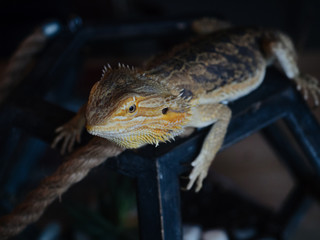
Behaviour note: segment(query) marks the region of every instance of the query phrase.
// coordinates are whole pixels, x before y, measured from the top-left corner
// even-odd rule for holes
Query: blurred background
[[[77,31],[77,25],[117,25],[121,24],[193,19],[205,16],[216,17],[238,25],[255,25],[281,29],[293,38],[299,53],[299,63],[302,70],[320,79],[320,4],[318,0],[309,1],[295,0],[244,1],[228,0],[220,1],[210,0],[97,0],[85,1],[81,0],[31,1],[14,0],[0,2],[0,73],[4,72],[10,57],[21,41],[40,25],[50,20],[58,20],[63,24],[68,24],[70,19],[76,18],[75,26],[68,26],[73,31]],[[124,177],[102,168],[98,168],[83,181],[72,188],[67,194],[63,195],[62,202],[56,202],[50,207],[41,221],[27,229],[19,239],[138,239],[134,183],[131,178]],[[188,39],[192,34],[188,33],[179,35],[171,35],[157,39],[148,36],[118,41],[90,42],[83,47],[77,56],[63,56],[72,59],[73,65],[67,65],[58,73],[53,73],[49,77],[53,83],[43,97],[48,101],[75,112],[86,100],[91,85],[100,78],[102,66],[107,63],[116,64],[120,62],[140,67],[147,59],[179,42]],[[212,167],[212,173],[207,182],[223,181],[243,191],[251,198],[272,209],[276,210],[289,192],[294,183],[279,158],[260,133],[256,133],[233,146],[219,153]],[[9,212],[23,197],[27,192],[37,185],[40,180],[51,173],[63,160],[57,151],[50,148],[48,144],[15,127],[1,130],[0,137],[0,202],[0,211],[1,215]],[[313,240],[320,239],[320,208],[318,203],[313,202],[297,227],[288,238],[292,240]],[[314,114],[320,119],[319,109],[313,109]],[[32,88],[33,93],[37,95],[37,88]]]
[[[189,0],[180,0],[164,1],[156,0],[151,1],[143,0],[113,0],[69,1],[58,0],[53,2],[13,0],[15,1],[1,1],[1,28],[3,37],[1,40],[1,57],[9,56],[21,40],[32,30],[41,23],[50,19],[66,20],[73,15],[78,15],[87,23],[91,22],[95,23],[145,21],[165,19],[177,19],[194,17],[213,16],[222,18],[238,25],[257,25],[262,26],[275,27],[287,32],[293,37],[299,48],[308,49],[316,49],[319,45],[320,38],[319,33],[320,24],[318,11],[320,3],[316,0],[303,1],[297,0],[292,1],[286,0],[277,1],[277,0],[260,1],[248,0],[242,2],[234,0],[216,1],[200,0],[196,2]]]

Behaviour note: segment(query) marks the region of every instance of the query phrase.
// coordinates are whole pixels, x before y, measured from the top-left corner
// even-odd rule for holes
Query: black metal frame
[[[295,186],[278,212],[267,211],[268,218],[262,219],[256,227],[257,231],[255,235],[247,239],[257,239],[263,236],[267,236],[284,239],[302,215],[310,202],[310,196],[320,201],[320,157],[320,128],[305,102],[300,95],[283,75],[274,69],[268,69],[265,81],[259,89],[247,96],[231,104],[233,115],[223,147],[227,147],[257,131],[262,130],[269,142],[279,153],[295,181]],[[30,134],[50,143],[54,136],[54,129],[74,114],[43,99],[46,89],[50,87],[50,73],[56,70],[88,40],[98,38],[115,39],[137,36],[163,36],[181,31],[181,24],[186,27],[180,34],[188,34],[188,21],[180,22],[163,22],[97,27],[85,27],[75,32],[63,31],[60,36],[53,40],[41,57],[33,72],[23,84],[19,87],[2,107],[0,116],[1,136],[0,141],[5,142],[6,128],[15,127],[23,129]],[[207,129],[203,129],[196,132],[186,139],[178,139],[174,144],[162,144],[157,148],[148,146],[137,152],[126,151],[119,157],[108,160],[105,166],[137,179],[137,191],[139,215],[140,235],[141,239],[167,240],[182,239],[182,229],[179,175],[190,170],[188,163],[194,159],[199,150]],[[275,123],[282,118],[301,147],[312,168],[306,166],[306,162],[297,154],[284,133]],[[229,235],[231,239],[237,239],[230,228]],[[257,211],[264,208],[258,205],[254,207]],[[35,86],[38,91],[34,92]]]

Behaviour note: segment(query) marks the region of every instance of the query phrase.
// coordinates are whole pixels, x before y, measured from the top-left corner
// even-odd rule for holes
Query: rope
[[[116,156],[125,150],[106,140],[97,137],[92,139],[89,143],[72,154],[67,161],[60,166],[52,175],[44,179],[40,184],[40,186],[28,194],[25,200],[13,210],[11,214],[4,216],[0,219],[0,239],[3,240],[14,236],[20,233],[28,225],[37,221],[41,216],[45,210],[56,198],[60,197],[65,192],[74,184],[82,180],[89,172],[93,168],[103,163],[108,158]]]
[[[12,91],[26,76],[32,69],[35,63],[36,58],[37,54],[41,52],[46,45],[48,39],[54,36],[60,31],[60,27],[59,23],[53,22],[49,22],[34,30],[35,31],[22,41],[22,42],[9,60],[9,62],[1,78],[0,85],[0,102],[1,104]]]
[[[20,44],[18,48],[10,59],[5,71],[2,77],[0,84],[0,103],[2,103],[11,92],[21,81],[31,70],[35,59],[35,55],[41,51],[45,45],[47,37],[39,30],[37,30],[28,37]]]

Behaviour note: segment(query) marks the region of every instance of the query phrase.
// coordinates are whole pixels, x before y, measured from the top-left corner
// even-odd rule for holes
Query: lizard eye
[[[128,110],[129,110],[130,114],[131,113],[135,112],[136,108],[136,105],[131,105],[133,106],[130,106]]]

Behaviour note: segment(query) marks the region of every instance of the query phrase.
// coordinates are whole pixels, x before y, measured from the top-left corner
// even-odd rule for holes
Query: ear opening
[[[162,114],[164,114],[165,115],[168,111],[169,110],[168,107],[162,109]]]

